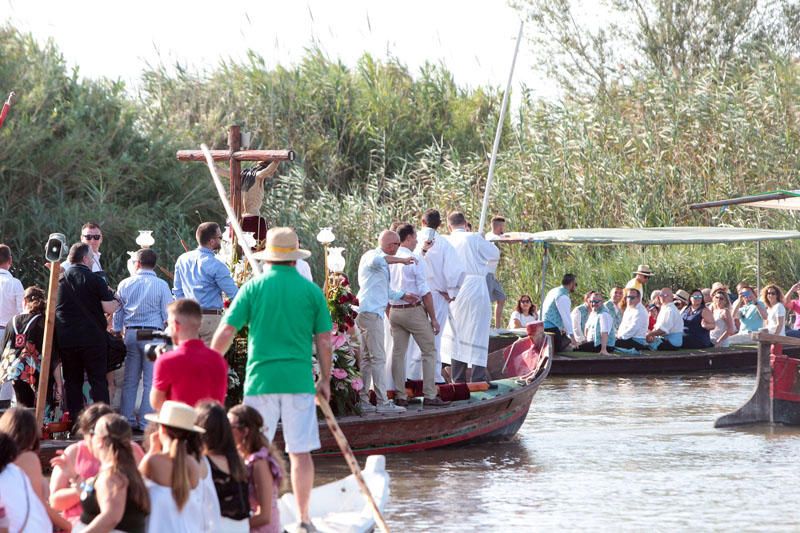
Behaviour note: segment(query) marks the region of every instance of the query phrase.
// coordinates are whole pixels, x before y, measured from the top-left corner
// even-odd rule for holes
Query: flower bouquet
[[[353,306],[358,305],[358,301],[351,289],[348,278],[343,274],[332,274],[328,281],[327,294],[328,307],[333,324],[332,339],[331,406],[334,413],[339,416],[354,414],[361,414],[358,405],[358,394],[364,385],[358,366],[356,349],[358,345],[351,336],[357,314]]]

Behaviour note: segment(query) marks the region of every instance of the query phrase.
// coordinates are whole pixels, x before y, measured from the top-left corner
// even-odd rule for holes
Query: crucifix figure
[[[213,161],[229,161],[229,177],[230,181],[229,198],[233,209],[239,222],[242,222],[243,214],[252,215],[260,219],[259,213],[263,195],[264,181],[275,173],[280,161],[293,161],[295,156],[294,152],[290,150],[241,150],[241,134],[239,125],[230,125],[228,135],[228,150],[211,150]],[[178,161],[198,161],[205,162],[205,158],[201,150],[179,150],[176,155]],[[243,190],[243,179],[241,167],[241,161],[257,161],[261,164],[254,168],[245,170],[245,190]],[[261,229],[259,221],[253,231],[259,234]]]

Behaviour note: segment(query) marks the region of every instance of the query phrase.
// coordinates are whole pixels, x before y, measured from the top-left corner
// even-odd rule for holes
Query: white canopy
[[[662,228],[595,228],[554,230],[534,233],[518,232],[507,233],[507,238],[494,242],[543,242],[568,245],[586,244],[599,245],[663,245],[727,243],[777,240],[800,239],[800,232],[796,231],[769,230],[745,228],[721,227],[664,227]]]

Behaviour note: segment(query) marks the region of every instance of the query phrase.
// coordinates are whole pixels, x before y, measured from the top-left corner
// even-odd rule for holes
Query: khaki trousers
[[[372,385],[376,396],[378,406],[387,403],[385,380],[386,355],[384,348],[384,322],[383,317],[377,314],[368,312],[362,312],[357,315],[355,322],[361,333],[363,345],[359,351],[359,364],[364,385],[359,394],[362,402],[369,403],[369,390]]]
[[[221,315],[206,314],[202,315],[201,325],[199,331],[199,337],[205,342],[207,346],[210,345],[214,334],[221,320]]]
[[[437,397],[437,390],[435,384],[435,375],[436,353],[435,338],[431,324],[423,307],[419,305],[411,308],[395,308],[390,311],[390,321],[393,341],[392,360],[392,375],[396,388],[396,398],[407,399],[404,385],[406,380],[406,366],[405,357],[411,335],[421,350],[423,377],[423,394],[425,398],[432,399]]]

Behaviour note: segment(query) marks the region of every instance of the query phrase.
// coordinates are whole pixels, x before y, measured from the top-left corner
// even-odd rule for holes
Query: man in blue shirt
[[[390,264],[412,264],[416,260],[412,257],[395,257],[400,245],[400,239],[397,232],[386,230],[380,234],[378,248],[366,252],[361,258],[358,269],[359,291],[357,296],[359,301],[359,313],[356,319],[356,324],[362,334],[363,342],[360,365],[364,386],[360,393],[361,397],[360,406],[363,411],[402,412],[406,409],[396,405],[387,399],[385,382],[386,368],[386,356],[384,346],[384,316],[390,300],[403,300],[413,304],[418,298],[413,295],[390,290]],[[374,409],[369,402],[368,392],[372,381],[378,405]]]
[[[233,299],[238,291],[227,266],[214,255],[221,247],[222,235],[219,225],[213,222],[204,222],[199,225],[196,232],[196,238],[199,245],[197,249],[182,254],[176,262],[174,274],[174,294],[177,299],[186,298],[193,299],[199,303],[202,309],[203,318],[199,333],[201,339],[208,344],[217,328],[223,311],[222,293],[224,292],[229,299]]]
[[[143,415],[153,411],[148,401],[153,377],[153,363],[145,356],[144,345],[153,341],[138,341],[136,337],[139,330],[162,330],[167,319],[167,305],[174,299],[167,283],[156,276],[154,270],[157,260],[157,254],[151,249],[142,249],[137,252],[136,265],[136,274],[122,281],[118,287],[116,296],[121,306],[114,315],[113,326],[114,333],[120,333],[124,330],[127,353],[124,366],[124,378],[120,410],[122,415],[127,418],[134,431],[143,430],[147,423]],[[143,385],[143,391],[138,423],[134,414],[138,385],[141,378]]]

